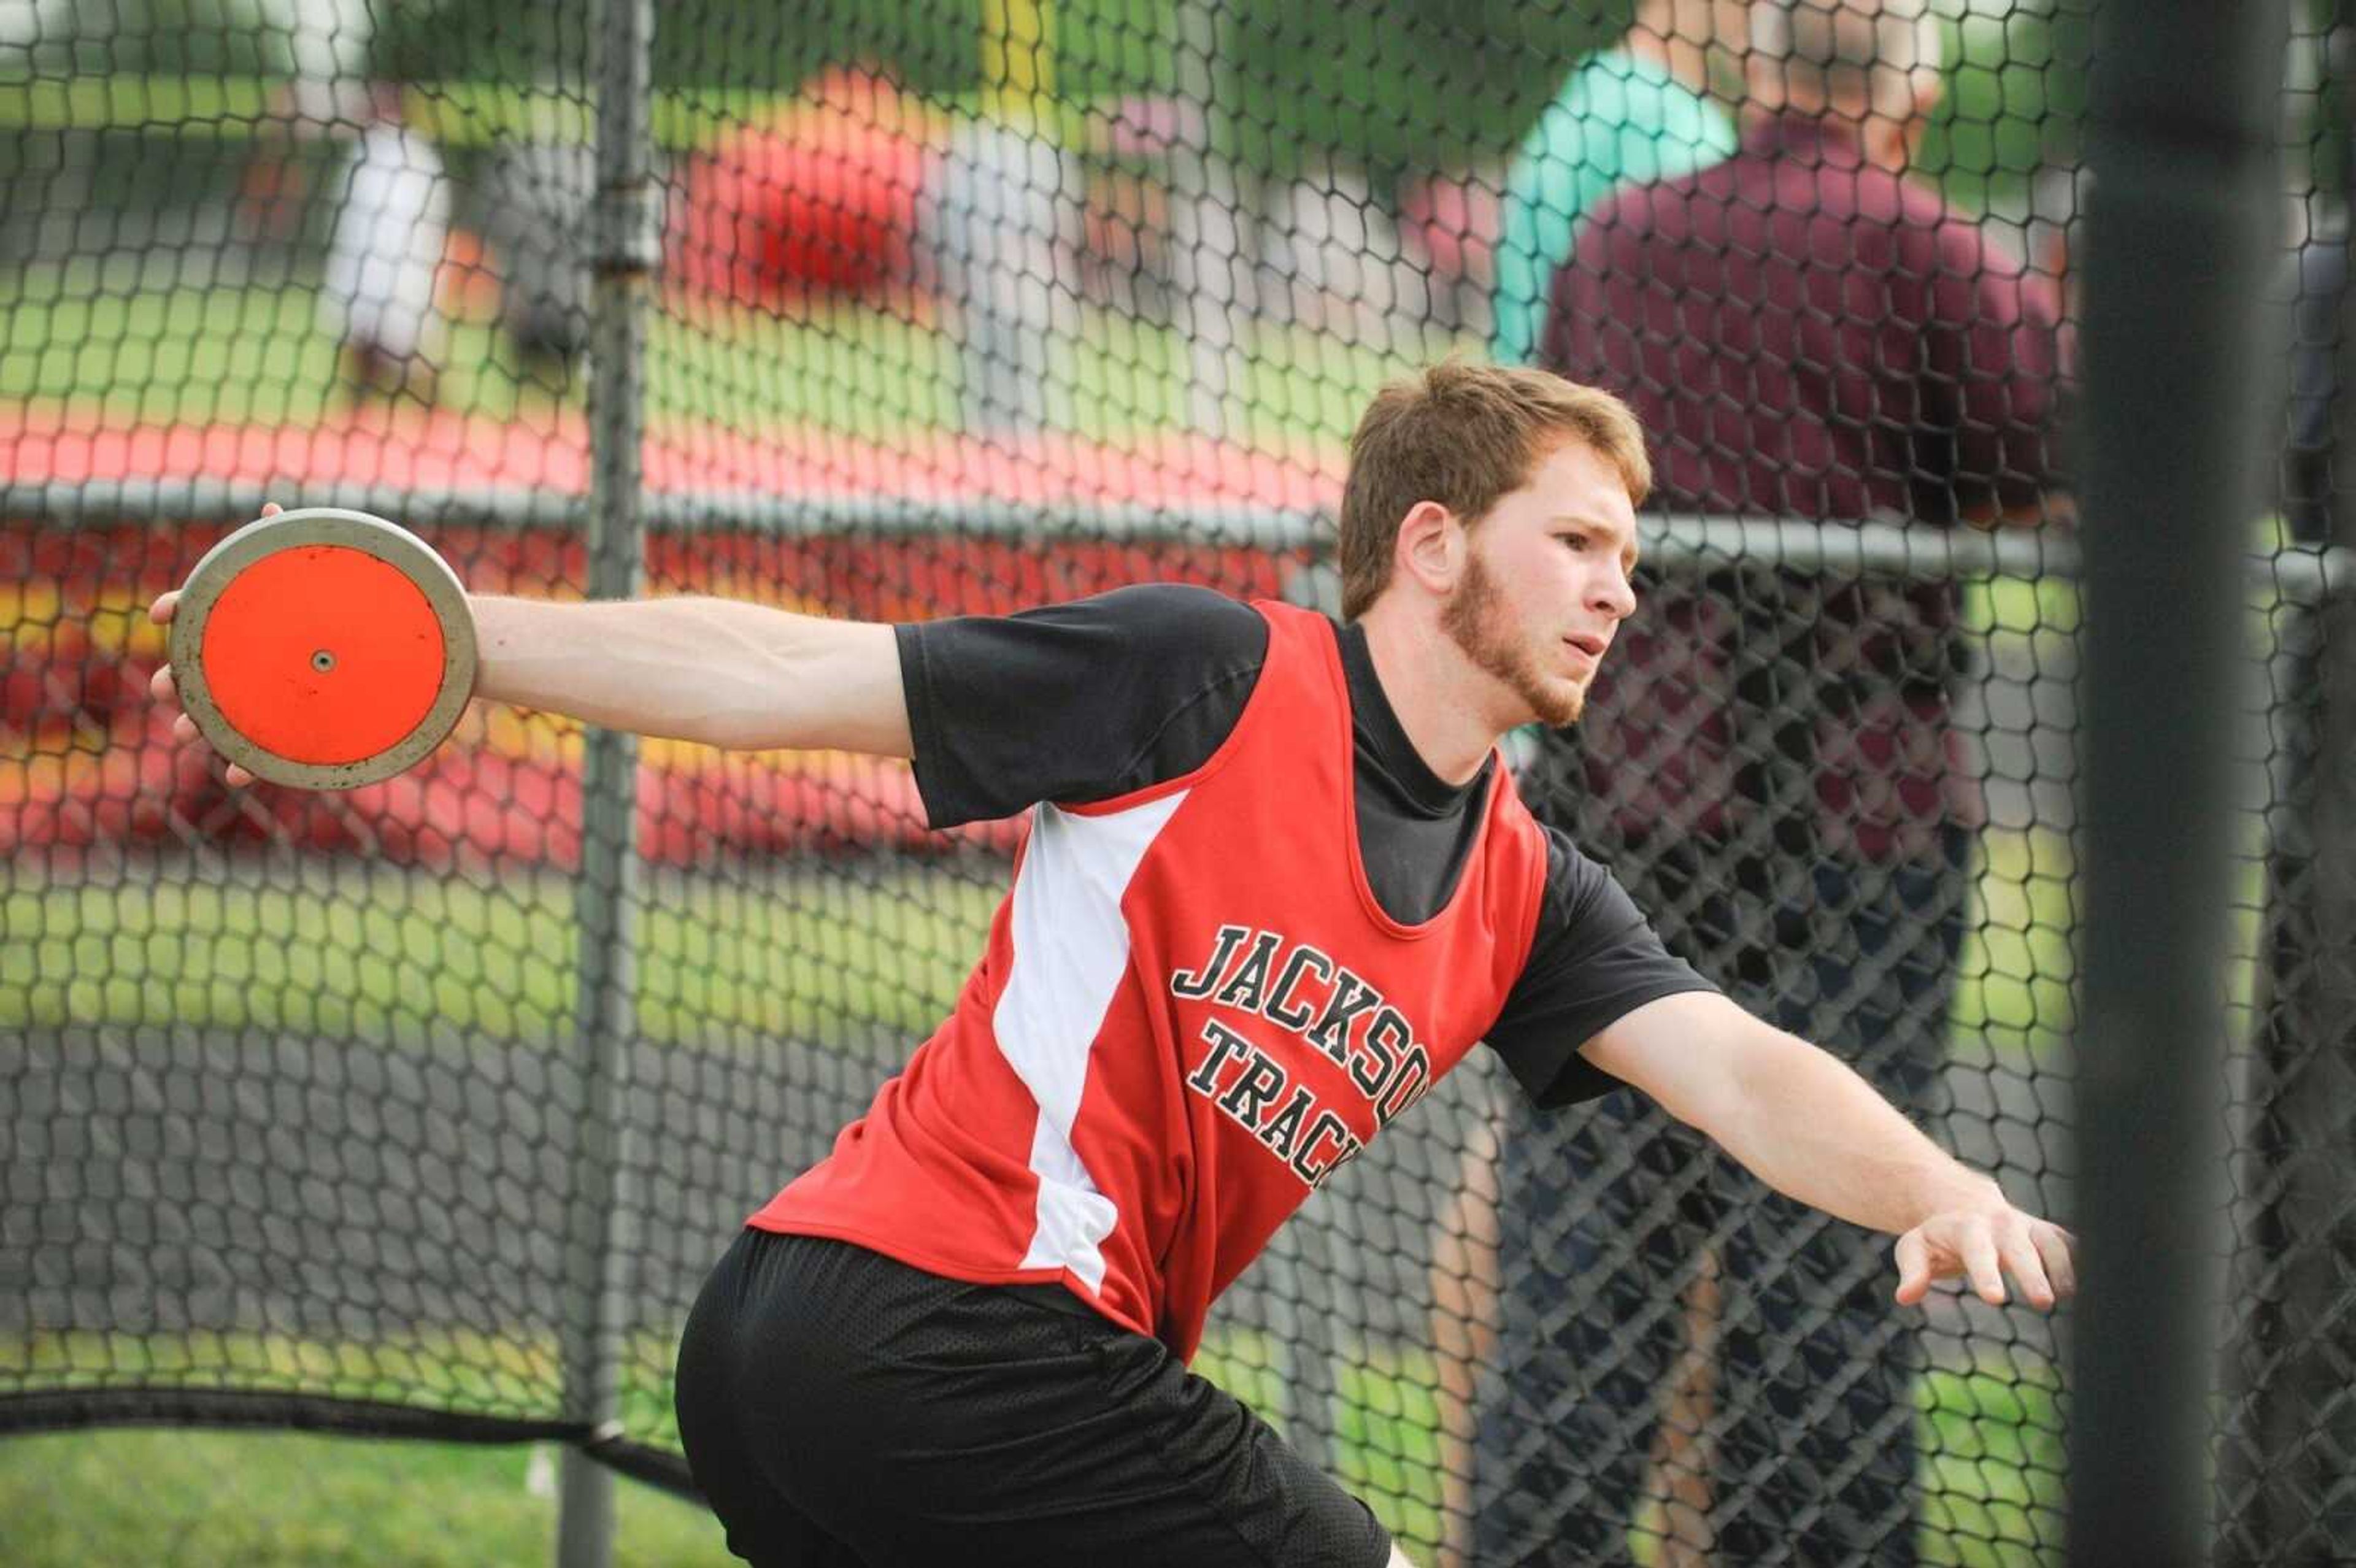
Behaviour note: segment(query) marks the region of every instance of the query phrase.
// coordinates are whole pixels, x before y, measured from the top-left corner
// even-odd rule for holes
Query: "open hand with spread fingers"
[[[2044,1310],[2075,1293],[2074,1238],[2063,1229],[1999,1200],[1987,1206],[1942,1210],[1898,1237],[1894,1250],[1901,1277],[1894,1298],[1907,1307],[1922,1302],[1936,1280],[1963,1276],[1982,1300],[1997,1306],[2008,1300],[2006,1277],[2008,1274],[2028,1303]]]

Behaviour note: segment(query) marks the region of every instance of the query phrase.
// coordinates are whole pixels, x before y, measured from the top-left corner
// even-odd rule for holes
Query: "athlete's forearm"
[[[564,714],[602,727],[737,749],[835,748],[905,757],[912,750],[894,635],[888,625],[827,620],[719,598],[672,598],[584,604],[471,595],[480,656],[475,695],[486,699]]]
[[[1780,1192],[1858,1224],[1892,1233],[1907,1232],[1934,1212],[2005,1203],[1995,1180],[1964,1166],[1921,1132],[1855,1072],[1820,1049],[1762,1024],[1747,1042],[1737,1069],[1737,1092],[1728,1097],[1721,1125],[1707,1129],[1726,1150]]]

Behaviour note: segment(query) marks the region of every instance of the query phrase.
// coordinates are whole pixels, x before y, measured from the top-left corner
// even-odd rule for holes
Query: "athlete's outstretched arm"
[[[573,603],[470,596],[480,647],[477,697],[573,717],[603,727],[744,750],[840,749],[905,758],[913,749],[894,632],[889,625],[809,616],[737,601],[696,597]]]
[[[1674,1115],[1701,1130],[1777,1190],[1853,1222],[1897,1234],[1898,1302],[1915,1304],[1936,1279],[1962,1275],[1991,1304],[2006,1301],[2008,1273],[2029,1302],[2043,1308],[2075,1289],[2071,1238],[2060,1228],[2014,1207],[1991,1178],[1970,1170],[1935,1145],[1847,1065],[1815,1046],[1772,1027],[1717,994],[1691,993],[1665,997],[1630,1012],[1586,1044],[1588,1060],[1652,1095]]]
[[[889,625],[811,617],[727,599],[680,598],[588,603],[468,596],[479,644],[476,697],[570,716],[603,727],[735,749],[840,749],[905,758],[913,750],[895,635]],[[157,700],[177,702],[177,689],[168,665],[151,682]],[[179,594],[166,592],[150,608],[151,620],[169,624]],[[194,722],[182,713],[174,729],[183,742],[198,741]],[[252,775],[231,765],[228,782],[242,786]]]

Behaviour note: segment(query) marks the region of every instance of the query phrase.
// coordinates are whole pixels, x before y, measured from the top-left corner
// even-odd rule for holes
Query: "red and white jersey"
[[[1547,869],[1545,841],[1502,767],[1495,769],[1480,839],[1445,907],[1423,924],[1401,925],[1378,907],[1357,855],[1350,702],[1331,624],[1311,612],[1263,603],[1271,631],[1264,667],[1233,732],[1194,773],[1130,795],[1084,805],[1040,805],[984,953],[949,1018],[820,1161],[750,1219],[754,1227],[846,1240],[938,1275],[983,1284],[1059,1281],[1110,1318],[1192,1358],[1211,1304],[1302,1200],[1461,1060],[1496,1018],[1529,953]]]

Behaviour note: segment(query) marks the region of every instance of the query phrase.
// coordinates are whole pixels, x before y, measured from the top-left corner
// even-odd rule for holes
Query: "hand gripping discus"
[[[425,758],[453,730],[471,696],[477,668],[477,636],[461,582],[448,565],[415,535],[382,518],[342,507],[313,507],[281,513],[235,529],[198,561],[184,588],[170,626],[168,656],[183,708],[215,750],[263,780],[316,790],[349,789],[391,777]]]

